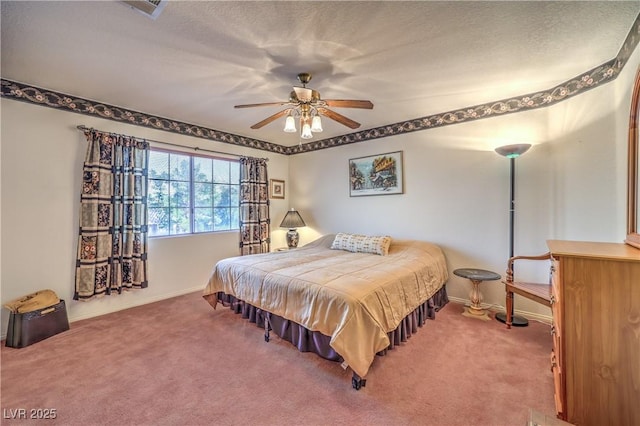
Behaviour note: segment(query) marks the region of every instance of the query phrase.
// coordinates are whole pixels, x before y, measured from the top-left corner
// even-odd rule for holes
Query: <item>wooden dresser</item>
[[[554,375],[556,407],[560,418],[576,425],[596,425],[635,426],[640,425],[640,250],[626,244],[550,240],[547,242],[552,258],[551,281],[552,285],[553,345],[551,360]]]

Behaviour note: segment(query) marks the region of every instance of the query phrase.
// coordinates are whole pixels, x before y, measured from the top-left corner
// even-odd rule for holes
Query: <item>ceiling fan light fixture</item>
[[[295,121],[299,120],[300,128],[300,139],[311,139],[314,133],[324,132],[320,115],[355,130],[360,127],[359,123],[334,111],[328,107],[373,109],[373,102],[366,100],[338,99],[322,99],[318,91],[305,87],[311,79],[311,73],[301,73],[297,76],[303,87],[294,86],[289,96],[289,100],[285,102],[272,102],[236,105],[235,108],[243,108],[267,106],[287,106],[285,108],[252,125],[250,129],[259,129],[282,117],[286,117],[283,131],[287,133],[293,133],[297,132]],[[169,1],[167,0],[144,0],[148,1]]]
[[[323,130],[320,116],[316,115],[312,118],[311,131],[314,132],[322,132]]]
[[[302,124],[301,138],[304,139],[311,139],[313,136],[311,131],[311,127],[308,122],[304,122],[303,126]]]
[[[284,132],[291,133],[296,132],[295,120],[293,116],[289,115],[286,119],[285,123]]]

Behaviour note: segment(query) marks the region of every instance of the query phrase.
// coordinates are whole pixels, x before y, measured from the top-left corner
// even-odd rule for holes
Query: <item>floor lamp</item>
[[[510,162],[510,205],[509,209],[510,215],[509,259],[514,256],[514,226],[515,206],[514,202],[515,194],[515,159],[526,152],[531,146],[530,144],[516,144],[496,148],[495,151],[502,156],[509,158]],[[526,318],[514,315],[513,304],[512,305],[511,314],[513,326],[528,326],[528,321]],[[501,322],[506,323],[506,313],[499,312],[495,315],[496,319]]]

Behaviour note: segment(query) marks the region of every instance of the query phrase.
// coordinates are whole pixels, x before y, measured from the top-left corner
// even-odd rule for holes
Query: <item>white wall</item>
[[[504,275],[509,249],[509,161],[493,151],[498,146],[516,143],[530,143],[534,146],[516,161],[516,188],[515,255],[542,254],[548,251],[546,239],[565,239],[623,242],[625,234],[626,206],[626,134],[631,89],[640,54],[637,50],[617,80],[550,107],[541,109],[387,138],[293,156],[290,163],[290,177],[294,203],[310,226],[301,232],[301,243],[306,243],[321,234],[333,232],[352,232],[370,234],[387,234],[397,238],[414,238],[435,242],[444,248],[450,270],[449,296],[469,300],[470,282],[451,274],[455,268],[472,267],[492,270]],[[349,198],[348,181],[348,159],[403,150],[405,194]],[[498,281],[481,285],[486,304],[505,307],[504,287]],[[518,270],[522,279],[539,281],[548,281],[548,267],[525,262]],[[551,313],[547,308],[517,296],[516,310],[547,318]]]
[[[554,222],[550,234],[557,239],[623,242],[625,234],[626,212],[626,160],[627,156],[626,129],[628,125],[629,104],[616,108],[616,86],[621,80],[593,90],[550,108],[549,123],[550,155],[548,161],[553,163],[552,189]],[[626,123],[620,127],[620,116],[626,117]]]
[[[154,238],[149,239],[149,285],[147,289],[131,291],[122,295],[108,296],[85,302],[73,301],[82,166],[86,149],[86,140],[76,126],[82,124],[102,130],[116,132],[156,140],[244,155],[269,158],[269,177],[283,179],[288,177],[288,158],[284,156],[113,122],[2,98],[1,137],[2,142],[1,189],[1,300],[5,302],[41,289],[50,288],[66,301],[70,321],[81,319],[151,302],[204,288],[215,261],[239,254],[237,231],[176,237]],[[286,200],[272,200],[271,214],[274,223],[281,220],[289,206]],[[284,231],[274,226],[274,245],[284,245]],[[6,334],[8,311],[2,308],[2,335]]]

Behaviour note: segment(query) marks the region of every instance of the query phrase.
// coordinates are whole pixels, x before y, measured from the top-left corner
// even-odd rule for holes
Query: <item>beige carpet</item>
[[[528,327],[507,330],[502,323],[465,317],[461,305],[450,303],[405,344],[395,348],[386,357],[377,357],[367,378],[367,386],[356,392],[351,386],[351,372],[313,354],[303,353],[274,335],[269,343],[264,342],[262,330],[224,308],[212,309],[200,296],[200,292],[71,324],[69,331],[22,349],[1,347],[1,392],[2,424],[117,425],[451,425],[525,425],[531,408],[549,415],[554,415],[553,382],[549,361],[551,342],[548,325],[532,321]],[[55,410],[55,420],[9,419],[20,409],[25,409],[26,416],[45,413],[30,410]]]

